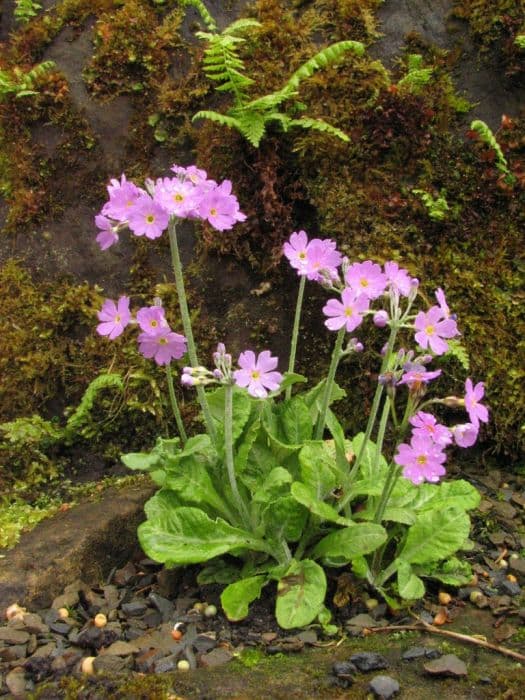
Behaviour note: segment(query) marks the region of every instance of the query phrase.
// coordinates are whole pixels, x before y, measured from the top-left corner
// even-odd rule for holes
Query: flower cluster
[[[334,279],[338,279],[338,269],[342,262],[342,256],[336,249],[336,243],[330,239],[313,239],[309,241],[306,233],[302,230],[291,234],[289,241],[284,244],[283,252],[299,276],[306,276],[310,281],[329,282]]]
[[[216,351],[213,355],[215,369],[211,371],[204,367],[184,367],[180,382],[185,386],[194,386],[212,384],[235,384],[242,388],[246,388],[249,394],[255,398],[266,398],[269,392],[278,390],[283,378],[282,374],[277,371],[278,358],[271,355],[270,351],[262,351],[257,357],[252,350],[247,350],[241,353],[238,359],[239,369],[233,370],[231,354],[227,353],[223,343],[219,343]]]
[[[112,179],[107,189],[109,198],[95,219],[99,232],[96,239],[101,249],[106,250],[118,241],[120,231],[127,227],[135,235],[154,239],[160,237],[167,227],[171,217],[205,220],[217,230],[222,231],[231,228],[235,223],[244,221],[247,217],[240,211],[237,199],[232,193],[230,180],[225,180],[219,184],[213,180],[207,178],[207,173],[193,166],[185,168],[174,165],[172,169],[176,176],[159,178],[155,181],[147,180],[145,189],[139,187],[122,175],[120,180]]]
[[[413,428],[410,444],[403,443],[398,446],[398,451],[394,459],[397,464],[403,467],[402,475],[417,485],[424,481],[435,482],[446,473],[443,464],[446,460],[444,449],[453,442],[460,447],[470,447],[476,442],[479,430],[479,422],[488,422],[488,408],[479,402],[484,394],[484,386],[481,381],[474,387],[469,377],[465,384],[465,399],[457,399],[454,404],[458,406],[463,404],[469,416],[470,422],[453,426],[449,428],[437,422],[434,416],[421,410],[411,417],[409,422]]]
[[[186,351],[186,339],[183,335],[173,332],[166,320],[164,310],[160,304],[139,309],[133,319],[129,306],[130,301],[128,297],[123,296],[118,299],[117,303],[110,299],[105,300],[101,309],[98,313],[98,317],[101,322],[97,327],[98,333],[112,340],[119,336],[130,323],[137,323],[141,331],[138,337],[139,350],[146,359],[154,359],[158,365],[168,365],[171,361],[182,358]]]

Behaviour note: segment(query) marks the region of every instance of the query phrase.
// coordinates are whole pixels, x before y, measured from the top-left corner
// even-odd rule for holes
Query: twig
[[[505,647],[491,643],[485,640],[472,636],[438,628],[419,619],[418,624],[410,625],[391,625],[383,627],[372,628],[368,628],[369,633],[384,632],[407,631],[425,631],[483,647],[511,657],[521,662],[525,662],[525,655]]]

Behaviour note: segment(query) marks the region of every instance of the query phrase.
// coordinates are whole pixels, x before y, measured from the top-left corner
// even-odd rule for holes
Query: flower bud
[[[418,293],[419,281],[417,278],[412,278],[411,281],[411,286],[410,291],[408,295],[408,300],[410,304],[414,301]]]
[[[388,313],[384,310],[378,310],[373,316],[373,323],[379,328],[383,328],[388,324],[389,318]]]
[[[457,408],[464,407],[465,403],[463,398],[461,398],[454,396],[448,396],[443,399],[439,402],[448,407]]]

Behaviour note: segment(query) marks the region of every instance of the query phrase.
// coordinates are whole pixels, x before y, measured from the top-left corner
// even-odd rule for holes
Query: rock
[[[147,610],[147,605],[141,601],[134,601],[122,604],[121,609],[124,614],[129,617],[139,617],[143,615]]]
[[[125,566],[116,570],[113,576],[113,580],[117,585],[121,586],[125,586],[136,576],[137,572],[136,568],[131,561],[125,564]]]
[[[148,649],[137,656],[135,660],[136,670],[142,673],[145,673],[153,671],[155,666],[155,662],[159,660],[165,656],[164,652],[159,649]]]
[[[332,673],[338,680],[340,686],[346,688],[353,684],[355,675],[357,673],[357,669],[355,665],[349,661],[335,662],[332,667]]]
[[[30,635],[27,631],[13,629],[9,627],[0,627],[0,642],[10,645],[16,645],[25,644],[30,640]]]
[[[504,594],[511,596],[516,596],[521,594],[521,588],[519,584],[515,582],[510,581],[505,578],[498,585],[498,589]]]
[[[219,647],[214,649],[201,657],[201,663],[204,667],[211,668],[223,665],[227,663],[233,659],[233,653],[227,649],[223,647]]]
[[[379,623],[373,618],[369,614],[363,613],[355,616],[349,619],[345,623],[345,627],[371,628],[378,627]]]
[[[134,485],[126,488],[109,488],[102,495],[99,501],[82,503],[51,518],[43,520],[30,532],[23,535],[19,544],[5,553],[0,572],[0,600],[16,600],[27,607],[46,608],[65,590],[66,584],[81,577],[88,583],[105,580],[114,561],[121,561],[132,554],[136,547],[136,528],[143,519],[143,506],[155,488]]]
[[[175,609],[173,603],[162,596],[154,592],[152,592],[148,595],[148,599],[162,616],[162,621],[167,622],[173,617]]]
[[[57,656],[52,660],[51,667],[54,672],[58,675],[64,675],[73,669],[76,666],[83,656],[82,650],[76,649],[70,649],[61,655]]]
[[[55,642],[49,642],[37,648],[30,658],[51,656],[56,650],[57,646]]]
[[[159,594],[163,597],[168,599],[176,596],[181,574],[179,569],[162,569],[157,575],[157,589]]]
[[[362,672],[368,672],[387,668],[389,664],[385,657],[378,653],[372,652],[363,652],[352,655],[349,660]]]
[[[49,626],[51,631],[61,635],[68,635],[71,630],[73,626],[65,621],[52,622]]]
[[[26,681],[24,669],[20,667],[16,667],[7,674],[5,678],[5,682],[11,694],[16,698],[20,698],[25,697]]]
[[[132,668],[133,664],[133,657],[131,656],[124,657],[106,654],[97,656],[93,662],[93,666],[96,672],[102,672],[113,673],[123,671]]]
[[[52,667],[51,669],[52,660],[50,656],[42,656],[38,657],[32,656],[24,662],[24,669],[33,681],[40,682],[52,674]]]
[[[494,633],[494,637],[495,641],[499,643],[511,637],[518,631],[517,628],[508,623],[502,623],[499,627],[495,628]]]
[[[512,520],[517,515],[517,510],[511,504],[504,501],[495,501],[494,504],[494,510],[498,516],[504,519],[508,520]]]
[[[384,700],[388,700],[400,691],[400,684],[394,679],[385,675],[377,675],[369,682],[369,690],[373,693],[375,697]]]
[[[17,660],[25,658],[27,653],[27,645],[11,645],[0,649],[0,660],[8,662]]]
[[[467,675],[467,668],[465,663],[455,655],[451,654],[447,654],[437,659],[424,664],[424,668],[426,672],[432,675],[439,676],[462,677]]]
[[[419,647],[411,647],[405,651],[402,655],[402,660],[409,661],[425,657],[428,650],[424,647]]]
[[[105,648],[100,651],[100,655],[107,655],[105,654],[120,656],[127,656],[131,654],[135,654],[139,651],[135,645],[128,642],[119,640],[113,643],[109,647]]]
[[[82,648],[89,648],[97,650],[103,647],[107,647],[118,639],[118,634],[114,631],[103,628],[98,628],[93,626],[89,626],[80,632],[75,643]]]
[[[305,630],[297,634],[297,637],[306,644],[311,645],[318,643],[318,638],[317,633],[313,630]]]
[[[208,652],[216,647],[217,643],[216,639],[207,634],[200,634],[193,640],[192,645],[194,649],[197,653],[204,653]]]
[[[154,628],[158,626],[162,621],[162,617],[161,613],[157,610],[149,610],[142,618],[148,628]]]
[[[520,557],[515,559],[511,558],[509,560],[509,568],[512,572],[516,572],[524,576],[525,576],[525,558]]]
[[[37,634],[43,635],[49,633],[49,626],[45,624],[40,616],[36,614],[32,613],[25,613],[23,616],[23,629],[31,634]]]
[[[53,610],[57,611],[61,608],[73,608],[78,604],[79,600],[79,595],[78,590],[73,589],[67,592],[62,593],[53,600],[51,607]]]

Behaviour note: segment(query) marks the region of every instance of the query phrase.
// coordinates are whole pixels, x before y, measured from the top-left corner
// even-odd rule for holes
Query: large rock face
[[[48,606],[67,584],[76,579],[81,579],[87,583],[95,583],[104,579],[114,566],[125,564],[138,546],[135,529],[143,519],[143,505],[153,491],[152,487],[134,486],[120,490],[112,488],[105,491],[99,501],[80,504],[74,508],[42,522],[31,532],[23,536],[21,542],[12,550],[7,552],[1,564],[0,575],[0,603],[3,608],[13,602],[37,608]]]

